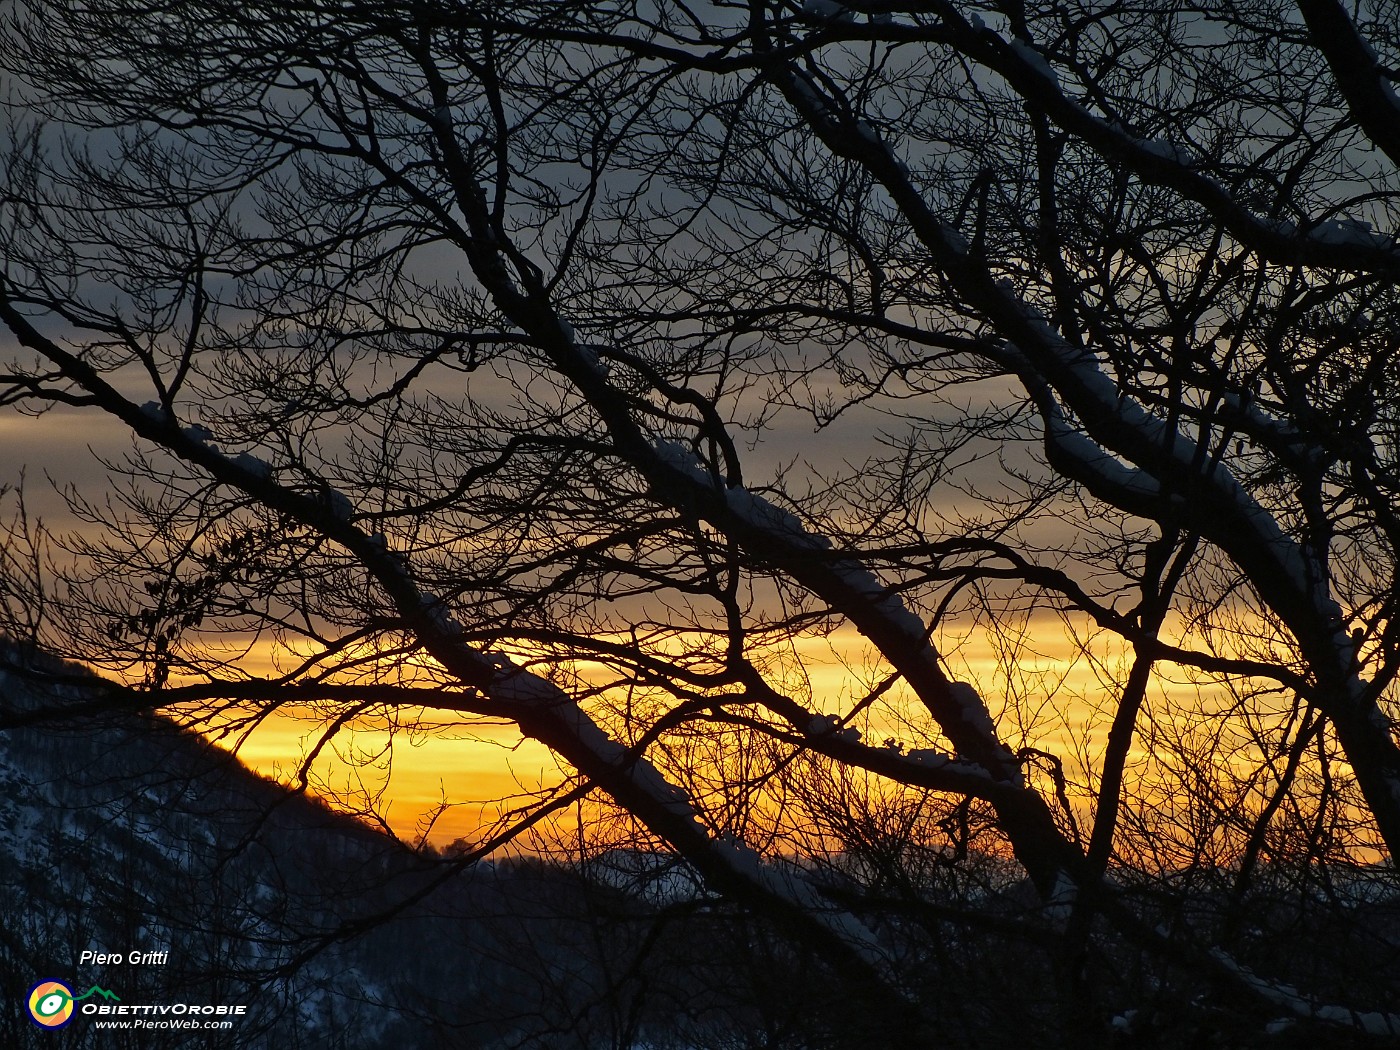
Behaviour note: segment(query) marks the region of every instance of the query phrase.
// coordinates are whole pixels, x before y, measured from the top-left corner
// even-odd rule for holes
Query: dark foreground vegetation
[[[99,976],[245,997],[256,1014],[227,1044],[710,1046],[1321,1046],[1400,1039],[1394,916],[1400,798],[1400,6],[1390,0],[8,0],[0,9],[0,436],[26,451],[0,465],[0,632],[94,671],[57,721],[9,717],[7,964],[18,982],[80,949],[165,939],[180,969]],[[441,734],[527,741],[544,773],[509,800],[464,772],[443,777],[444,802],[493,814],[451,858],[408,850],[247,776],[161,716],[204,733],[309,705],[329,736],[366,718],[401,729],[398,744]],[[355,784],[333,802],[374,819]]]
[[[612,848],[556,860],[534,855],[462,865],[462,849],[414,850],[314,800],[256,777],[225,752],[160,717],[117,715],[73,725],[62,711],[93,696],[76,669],[26,655],[0,682],[4,718],[29,724],[0,735],[0,890],[4,898],[0,980],[11,1004],[42,976],[111,988],[126,1001],[247,1003],[249,1011],[228,1033],[123,1033],[96,1029],[81,1015],[60,1035],[37,1029],[16,1009],[0,1020],[0,1040],[6,1047],[254,1047],[278,1050],[396,1046],[408,1048],[853,1048],[879,1045],[829,969],[760,918],[709,893],[684,861],[660,853]],[[1370,1037],[1235,1000],[1206,974],[1091,933],[1080,987],[1063,981],[1066,910],[1045,909],[1011,863],[975,853],[936,855],[871,828],[862,846],[803,865],[833,906],[867,917],[872,945],[901,988],[937,1018],[948,1047],[1301,1047],[1379,1045]],[[1400,894],[1388,869],[1319,872],[1268,866],[1242,888],[1236,872],[1213,870],[1138,875],[1125,889],[1137,922],[1194,945],[1223,947],[1243,966],[1348,1001],[1390,1006],[1400,954]],[[82,948],[169,950],[164,966],[77,966]],[[796,862],[775,858],[767,870],[781,878]]]

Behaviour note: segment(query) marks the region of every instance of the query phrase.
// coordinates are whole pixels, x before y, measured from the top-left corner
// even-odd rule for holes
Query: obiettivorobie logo
[[[35,1024],[48,1029],[61,1028],[71,1021],[75,1011],[74,1004],[95,995],[109,1001],[119,1002],[120,998],[112,991],[93,985],[83,994],[75,996],[67,985],[55,980],[42,980],[30,990],[27,1001],[30,1018]]]
[[[111,990],[93,985],[80,995],[75,995],[67,983],[47,978],[34,985],[27,996],[28,1015],[36,1025],[48,1029],[58,1029],[68,1024],[77,1013],[91,1017],[99,1027],[110,1024],[120,1027],[169,1029],[207,1027],[231,1027],[235,1021],[247,1015],[247,1004],[216,1004],[179,1001],[172,1003],[134,1003],[124,1000]]]

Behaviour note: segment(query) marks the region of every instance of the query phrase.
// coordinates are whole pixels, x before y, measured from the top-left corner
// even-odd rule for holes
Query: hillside
[[[122,714],[32,719],[86,699],[82,673],[9,646],[0,649],[0,725],[25,723],[0,732],[0,989],[14,1008],[0,1015],[0,1047],[75,1050],[196,1048],[274,1050],[415,1050],[780,1048],[846,1050],[874,1047],[837,978],[759,920],[701,891],[686,867],[657,853],[612,850],[567,868],[532,858],[464,866],[447,857],[420,854],[345,815],[247,771],[235,758],[163,718]],[[945,865],[898,896],[899,918],[870,927],[914,994],[936,1007],[949,1046],[1062,1047],[1054,972],[1036,945],[1054,946],[1056,933],[1016,883],[993,878],[990,858],[969,857],[958,877]],[[1250,898],[1231,896],[1225,874],[1170,873],[1129,888],[1145,922],[1228,944],[1249,965],[1330,998],[1388,1006],[1400,936],[1400,899],[1389,867],[1363,866],[1302,897],[1285,869],[1262,869]],[[1303,1025],[1273,1009],[1249,1008],[1190,969],[1151,966],[1135,945],[1103,937],[1093,948],[1114,1000],[1110,1022],[1089,1034],[1105,1047],[1260,1047],[1269,1050],[1382,1045],[1340,1024]],[[31,1024],[21,1004],[41,979],[65,981],[77,995],[97,985],[129,1004],[221,1004],[247,1007],[228,1031],[112,1030],[81,1014],[59,1033]],[[861,870],[874,856],[831,857],[826,886],[834,901],[890,892]],[[132,965],[131,952],[167,953],[157,965]],[[82,961],[83,951],[123,955],[118,961]]]
[[[30,725],[0,732],[0,974],[6,1000],[17,1005],[40,978],[63,980],[79,993],[94,984],[112,990],[126,1003],[245,1004],[248,1011],[229,1032],[101,1031],[80,1014],[60,1034],[39,1030],[19,1008],[0,1018],[0,1045],[7,1047],[268,1047],[277,1050],[395,1046],[403,1048],[581,1044],[601,1022],[595,1016],[616,964],[626,966],[634,902],[624,892],[539,863],[484,864],[459,872],[440,858],[421,856],[356,821],[251,773],[230,756],[163,718],[122,714]],[[38,686],[13,671],[0,675],[0,717],[82,700],[82,684]],[[165,965],[78,965],[82,953],[169,952]],[[22,657],[30,670],[69,671],[37,657]]]

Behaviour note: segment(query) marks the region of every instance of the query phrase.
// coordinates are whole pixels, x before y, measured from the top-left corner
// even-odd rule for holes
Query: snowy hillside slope
[[[843,1050],[870,1046],[831,971],[751,914],[708,893],[693,871],[677,858],[644,847],[601,849],[568,866],[531,856],[460,866],[448,855],[418,853],[366,825],[248,771],[235,758],[164,718],[118,712],[33,720],[90,698],[81,672],[0,644],[0,727],[0,799],[0,994],[16,1008],[0,1012],[0,1048],[7,1050],[365,1050],[389,1046],[399,1050],[693,1050],[700,1047],[782,1046],[786,1050]],[[1052,975],[1013,931],[1035,909],[1008,891],[932,899],[928,913],[911,899],[907,916],[878,929],[918,994],[945,1011],[949,1045],[1054,1046]],[[57,1037],[30,1024],[21,1005],[30,986],[47,978],[113,990],[125,1003],[214,1003],[248,1007],[229,1031],[111,1031],[80,1015]],[[1131,955],[1121,955],[1125,1012],[1142,1028],[1170,1024],[1171,1015],[1141,1007],[1157,993],[1134,982]],[[81,964],[83,950],[169,952],[164,965]],[[856,858],[831,858],[830,888],[854,896],[866,891]],[[1395,921],[1389,893],[1365,899],[1370,930]],[[1276,905],[1271,911],[1288,943],[1320,943]],[[1193,922],[1205,928],[1217,919],[1219,900],[1199,893],[1190,899]],[[1253,1031],[1272,1050],[1315,1044],[1262,1034],[1268,1015]],[[979,914],[984,925],[945,921],[955,907]]]
[[[161,717],[109,714],[0,730],[0,981],[6,1001],[19,1005],[34,982],[48,978],[112,989],[127,1003],[244,1003],[249,1009],[229,1033],[145,1032],[128,1042],[79,1015],[63,1032],[63,1047],[265,1047],[277,1050],[371,1047],[462,1047],[590,1045],[591,1014],[615,990],[609,969],[625,956],[634,905],[622,892],[538,863],[483,864],[459,871],[440,858],[418,854],[367,826],[253,774],[224,752]],[[74,671],[5,645],[12,669],[0,675],[0,719],[83,700],[82,683],[40,684],[13,664],[51,674]],[[30,1024],[22,1008],[0,1016],[0,1046],[54,1047],[54,1035]],[[79,965],[80,952],[167,951],[165,965]]]

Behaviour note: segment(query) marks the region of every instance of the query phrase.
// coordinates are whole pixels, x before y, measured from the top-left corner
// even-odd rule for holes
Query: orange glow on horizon
[[[510,804],[510,797],[560,783],[565,776],[546,747],[522,738],[511,724],[454,726],[451,714],[428,712],[425,719],[442,718],[439,728],[398,728],[390,753],[388,729],[372,721],[353,723],[321,751],[310,777],[311,789],[328,797],[343,795],[364,804],[375,797],[375,810],[402,840],[419,841],[425,820],[441,809],[427,837],[437,847],[461,838],[472,840]],[[979,628],[952,632],[939,640],[953,674],[976,684],[998,721],[1005,741],[1013,748],[1029,745],[1061,754],[1068,762],[1078,753],[1101,754],[1107,727],[1102,669],[1127,655],[1122,641],[1098,639],[1095,661],[1082,659],[1081,645],[1057,618],[1032,625],[1015,638]],[[844,629],[826,637],[806,636],[793,640],[815,708],[824,714],[843,715],[867,688],[866,680],[875,677],[868,643],[853,630]],[[327,725],[326,712],[311,704],[272,712],[236,746],[242,762],[262,775],[293,783],[298,768]],[[887,706],[858,723],[870,737],[905,739],[910,725],[927,725],[927,715],[896,687],[885,699]],[[273,671],[270,653],[254,652],[242,663],[246,670]]]

